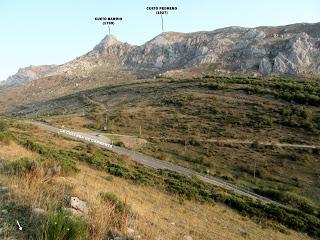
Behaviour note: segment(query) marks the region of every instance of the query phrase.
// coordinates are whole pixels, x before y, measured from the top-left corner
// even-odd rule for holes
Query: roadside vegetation
[[[189,200],[207,204],[222,203],[234,209],[245,216],[248,216],[258,222],[272,221],[277,222],[297,231],[306,232],[312,236],[319,236],[320,223],[316,212],[303,213],[303,211],[282,209],[272,205],[265,205],[247,198],[241,197],[204,183],[195,177],[186,177],[170,171],[149,169],[136,164],[128,159],[100,149],[93,145],[80,144],[68,149],[51,148],[49,144],[40,144],[34,136],[25,130],[29,128],[27,125],[20,129],[22,125],[10,124],[5,132],[10,133],[11,139],[30,151],[36,153],[39,157],[35,159],[22,158],[14,161],[1,161],[1,174],[6,177],[0,179],[16,179],[24,184],[23,191],[12,195],[4,195],[3,202],[13,215],[20,214],[24,215],[22,222],[26,229],[24,233],[26,237],[45,239],[86,239],[89,234],[100,238],[102,234],[106,235],[115,229],[120,233],[126,234],[126,223],[132,214],[129,205],[110,192],[101,192],[98,197],[103,205],[113,206],[112,220],[104,231],[94,224],[98,224],[93,219],[89,220],[86,216],[82,217],[67,217],[71,214],[65,210],[66,204],[63,197],[73,191],[66,186],[57,193],[46,185],[47,181],[54,185],[51,181],[58,176],[72,176],[80,170],[76,167],[78,160],[117,177],[124,178],[135,184],[146,186],[153,186],[170,195],[175,195],[179,197],[180,201]],[[31,209],[36,205],[46,210],[46,214],[37,217]],[[37,193],[39,186],[45,186],[42,193]],[[35,129],[30,125],[30,131]]]
[[[15,236],[19,239],[68,240],[95,239],[101,239],[107,236],[110,230],[120,237],[125,237],[128,220],[129,216],[120,212],[125,205],[114,195],[111,196],[118,201],[107,201],[107,195],[95,206],[95,210],[88,215],[73,214],[66,201],[66,197],[73,193],[73,187],[59,183],[56,179],[70,177],[75,175],[80,171],[77,165],[81,154],[69,148],[65,149],[53,147],[54,146],[50,139],[45,139],[46,143],[41,143],[34,136],[33,131],[38,131],[35,127],[13,121],[0,119],[0,126],[6,125],[6,128],[2,128],[1,134],[9,137],[0,139],[0,146],[10,145],[13,142],[18,144],[28,151],[34,153],[36,157],[32,159],[25,157],[13,160],[0,159],[0,207],[5,214],[0,223],[1,225],[3,220],[11,224],[1,229],[1,237],[10,237]],[[111,220],[103,222],[96,211],[102,211],[106,208],[110,210],[103,216]],[[14,231],[17,218],[23,227],[23,231],[19,232]],[[55,136],[56,140],[62,140],[60,136]],[[2,187],[3,184],[9,187]],[[37,209],[42,210],[37,213]]]

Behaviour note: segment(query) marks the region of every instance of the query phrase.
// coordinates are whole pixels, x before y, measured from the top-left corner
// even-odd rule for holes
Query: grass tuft
[[[84,221],[77,217],[67,215],[64,211],[58,211],[56,212],[52,212],[48,217],[45,226],[43,234],[43,240],[78,240],[87,239],[87,227]]]

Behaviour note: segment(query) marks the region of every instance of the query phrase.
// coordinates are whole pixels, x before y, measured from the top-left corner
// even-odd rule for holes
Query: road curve
[[[41,122],[30,121],[28,122],[32,124],[45,129],[51,132],[59,134],[72,139],[94,144],[102,148],[107,149],[118,154],[127,156],[136,162],[151,168],[158,169],[165,169],[173,171],[188,176],[197,176],[201,180],[205,182],[222,188],[226,190],[233,191],[234,193],[267,203],[269,203],[285,208],[290,208],[280,203],[270,199],[254,193],[244,188],[231,184],[220,179],[209,175],[203,174],[187,168],[179,166],[175,164],[157,159],[138,152],[133,151],[128,149],[112,145],[108,143],[102,139],[92,134],[85,133],[63,129],[60,129]]]

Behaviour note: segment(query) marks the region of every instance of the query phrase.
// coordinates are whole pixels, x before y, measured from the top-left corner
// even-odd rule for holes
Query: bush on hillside
[[[129,206],[116,195],[114,193],[108,192],[103,192],[99,194],[100,197],[103,201],[113,205],[115,209],[116,212],[121,214],[130,212],[129,211]]]
[[[43,232],[42,236],[44,240],[82,240],[87,239],[87,228],[86,224],[83,220],[79,218],[74,216],[70,216],[66,214],[62,211],[57,211],[59,212],[54,212],[50,214],[47,218]]]
[[[9,126],[8,122],[4,120],[0,120],[0,132],[2,132],[7,130]]]
[[[16,161],[8,162],[3,166],[4,172],[6,174],[11,175],[22,176],[37,170],[39,169],[39,164],[36,162],[27,158],[22,158]]]

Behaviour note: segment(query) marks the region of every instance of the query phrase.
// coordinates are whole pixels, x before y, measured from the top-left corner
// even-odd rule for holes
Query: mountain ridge
[[[202,31],[189,33],[169,32],[162,33],[143,44],[139,46],[120,41],[114,35],[106,35],[91,51],[64,64],[56,65],[49,65],[31,66],[19,69],[18,73],[11,76],[5,81],[0,84],[3,86],[17,86],[36,79],[58,75],[88,77],[97,67],[112,68],[116,66],[135,75],[139,78],[175,70],[181,70],[204,64],[215,64],[217,69],[226,72],[232,72],[267,75],[272,74],[293,74],[298,75],[302,74],[320,75],[320,23],[299,23],[288,25],[271,27],[263,26],[249,28],[234,26],[208,31]]]

